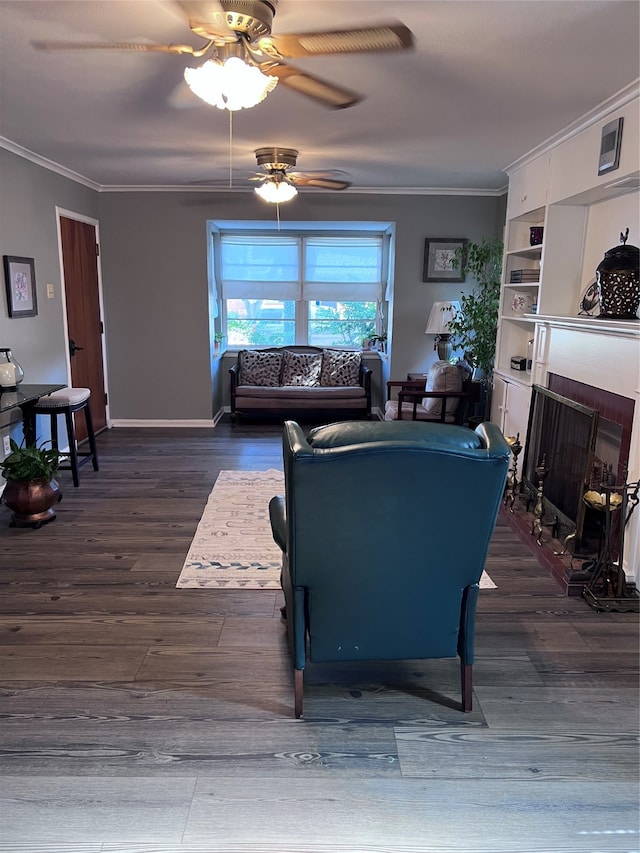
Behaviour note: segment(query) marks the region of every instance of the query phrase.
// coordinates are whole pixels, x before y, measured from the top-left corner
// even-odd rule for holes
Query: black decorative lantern
[[[620,235],[620,245],[608,250],[596,270],[596,276],[600,308],[599,318],[625,320],[637,320],[640,306],[640,248],[626,244],[629,232],[628,227],[625,233]]]

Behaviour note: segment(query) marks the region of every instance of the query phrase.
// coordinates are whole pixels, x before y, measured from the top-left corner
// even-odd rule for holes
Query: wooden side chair
[[[462,425],[466,422],[473,399],[474,389],[470,373],[463,368],[445,361],[438,361],[431,367],[426,379],[391,380],[387,382],[388,398],[385,408],[385,420],[409,420],[432,421]],[[397,389],[397,400],[392,399],[393,390]]]

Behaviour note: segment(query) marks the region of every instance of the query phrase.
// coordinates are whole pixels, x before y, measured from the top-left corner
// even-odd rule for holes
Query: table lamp
[[[437,351],[440,360],[449,361],[452,356],[453,349],[451,341],[451,334],[449,330],[449,324],[460,310],[460,301],[449,301],[447,302],[434,302],[431,309],[425,333],[435,335],[434,347]]]

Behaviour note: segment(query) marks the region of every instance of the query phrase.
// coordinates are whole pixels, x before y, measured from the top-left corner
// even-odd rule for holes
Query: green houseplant
[[[504,248],[501,240],[483,238],[480,243],[469,242],[464,253],[457,251],[455,260],[456,266],[475,277],[476,285],[470,293],[463,293],[460,298],[461,310],[449,326],[455,346],[463,349],[466,358],[472,366],[484,372],[489,380],[493,370],[496,346],[502,262]]]
[[[484,418],[488,417],[490,408],[490,391],[496,350],[502,265],[504,246],[499,238],[488,239],[483,238],[480,243],[468,242],[466,251],[456,250],[455,266],[475,277],[476,285],[470,293],[462,293],[460,300],[461,309],[449,326],[454,346],[462,348],[466,359],[474,369],[474,376],[483,382]]]
[[[11,452],[0,464],[0,471],[7,481],[1,500],[13,511],[11,526],[26,526],[39,527],[57,516],[52,506],[62,498],[55,478],[59,469],[61,453],[56,449],[33,445],[21,447],[12,438],[10,444]]]

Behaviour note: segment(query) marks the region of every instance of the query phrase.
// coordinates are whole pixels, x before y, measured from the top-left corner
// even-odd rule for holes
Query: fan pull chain
[[[233,158],[233,124],[232,120],[233,112],[234,111],[228,110],[229,118],[229,187],[232,188],[232,180]]]
[[[277,226],[277,230],[280,231],[280,207],[279,202],[276,201],[276,206]]]

